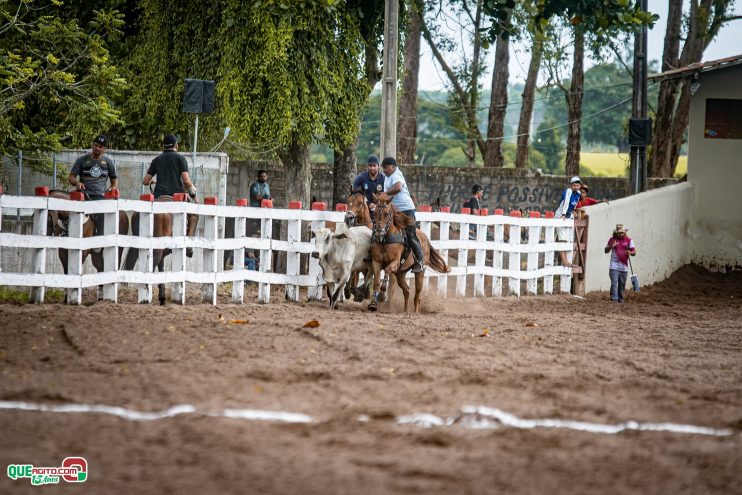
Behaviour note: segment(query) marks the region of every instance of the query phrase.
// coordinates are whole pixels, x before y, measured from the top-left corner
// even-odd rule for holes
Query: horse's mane
[[[390,204],[391,209],[393,214],[393,225],[401,230],[403,230],[408,226],[413,224],[414,220],[400,212],[392,205]]]

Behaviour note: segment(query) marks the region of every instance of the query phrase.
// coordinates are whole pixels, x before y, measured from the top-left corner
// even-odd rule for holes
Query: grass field
[[[586,176],[611,177],[628,177],[629,153],[601,153],[581,152],[580,157],[580,174]],[[679,163],[676,172],[676,177],[680,177],[687,173],[687,156],[680,156]]]

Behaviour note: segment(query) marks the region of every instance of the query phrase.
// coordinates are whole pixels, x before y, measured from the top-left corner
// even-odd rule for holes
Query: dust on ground
[[[568,296],[452,300],[426,294],[422,315],[404,315],[388,310],[373,314],[363,304],[345,303],[335,312],[319,302],[288,303],[276,292],[270,305],[227,305],[228,294],[222,292],[219,305],[168,306],[96,303],[81,307],[58,305],[0,305],[0,400],[56,404],[103,404],[157,412],[177,404],[192,404],[202,411],[242,408],[303,413],[315,419],[308,425],[191,415],[153,421],[132,421],[102,414],[72,414],[0,410],[0,464],[58,465],[64,457],[81,455],[89,462],[89,480],[83,485],[60,482],[57,493],[301,493],[742,493],[742,273],[714,274],[690,265],[660,284],[627,294],[627,304],[610,303],[604,293],[581,299]],[[523,418],[556,418],[608,424],[630,421],[687,424],[732,430],[732,435],[716,437],[662,432],[630,432],[608,435],[561,429],[471,429],[458,425],[429,428],[396,424],[398,416],[424,412],[450,418],[467,405],[494,406]],[[0,493],[39,493],[28,481],[1,477]],[[123,291],[122,300],[136,301],[136,294]],[[319,327],[302,327],[313,318]]]

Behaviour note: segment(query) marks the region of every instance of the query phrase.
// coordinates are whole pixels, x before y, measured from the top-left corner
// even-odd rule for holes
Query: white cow
[[[363,260],[368,257],[371,241],[371,230],[366,226],[348,228],[344,223],[338,223],[335,232],[326,228],[317,229],[315,244],[317,251],[311,255],[319,259],[327,289],[331,309],[335,309],[339,298],[353,273],[366,271],[369,263]]]

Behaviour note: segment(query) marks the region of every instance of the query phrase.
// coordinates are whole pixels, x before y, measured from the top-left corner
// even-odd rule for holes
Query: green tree
[[[532,147],[535,150],[543,154],[545,158],[544,171],[553,174],[561,174],[563,170],[562,165],[564,154],[564,144],[562,140],[558,125],[555,120],[547,117],[538,127]]]
[[[37,2],[4,0],[0,2],[0,154],[15,154],[19,149],[29,154],[39,154],[65,147],[87,146],[95,133],[106,131],[111,125],[121,122],[120,113],[112,104],[112,99],[120,95],[126,86],[117,66],[110,60],[109,43],[118,39],[123,21],[117,11],[96,11],[85,26],[74,19],[66,19],[63,2],[55,0]]]

